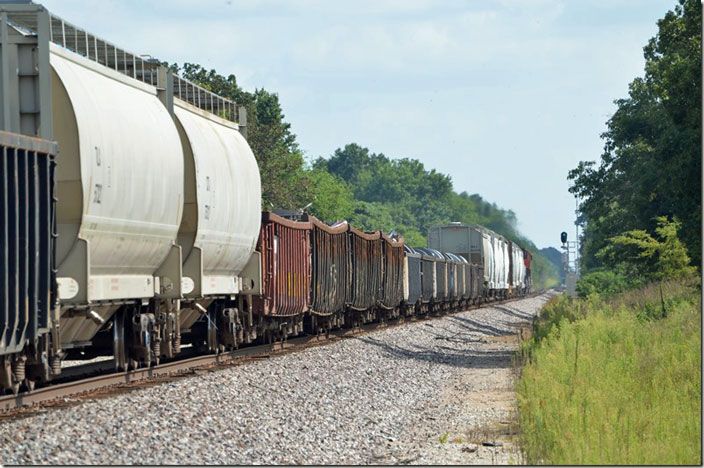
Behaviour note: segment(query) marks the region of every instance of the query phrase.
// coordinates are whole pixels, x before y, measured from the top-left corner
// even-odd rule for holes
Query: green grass
[[[558,298],[547,305],[534,327],[534,339],[524,350],[527,362],[517,387],[519,404],[522,449],[527,462],[535,464],[701,464],[701,302],[698,289],[690,282],[664,283],[661,296],[660,285],[653,285],[615,297],[607,302],[596,297],[585,300]]]

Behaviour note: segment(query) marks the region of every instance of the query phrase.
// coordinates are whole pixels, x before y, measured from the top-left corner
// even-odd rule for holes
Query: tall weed
[[[531,356],[517,387],[524,454],[528,463],[567,464],[701,464],[701,303],[699,292],[687,281],[663,284],[660,296],[660,285],[654,285],[619,296],[607,302],[600,299],[578,300],[557,297],[542,310],[540,321],[534,324],[534,339],[525,351]]]

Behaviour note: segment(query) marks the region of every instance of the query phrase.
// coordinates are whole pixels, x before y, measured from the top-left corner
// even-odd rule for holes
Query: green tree
[[[678,230],[680,223],[668,220],[665,216],[656,218],[655,237],[643,230],[631,230],[609,239],[609,244],[597,253],[607,267],[615,271],[625,271],[628,277],[642,281],[684,277],[693,273],[694,267],[689,266],[690,262],[686,249],[678,237]]]
[[[396,228],[392,212],[387,205],[377,202],[368,202],[357,200],[354,206],[354,211],[349,220],[352,225],[356,228],[371,232],[371,231],[382,230],[388,233]]]
[[[314,215],[323,221],[330,222],[349,219],[354,212],[355,202],[352,192],[344,181],[332,175],[322,168],[313,168],[308,176],[311,183],[311,190],[313,197],[313,201],[309,211]]]
[[[320,158],[313,163],[316,170],[324,170],[346,182],[356,199],[354,209],[349,219],[352,224],[367,230],[381,229],[387,232],[394,230],[400,233],[411,246],[426,246],[427,242],[424,236],[432,225],[458,221],[470,224],[475,223],[484,225],[534,253],[532,268],[534,283],[538,288],[552,285],[558,282],[557,270],[553,264],[543,259],[535,245],[518,232],[516,215],[510,210],[505,210],[484,200],[477,194],[470,195],[466,192],[458,194],[453,191],[451,178],[434,170],[427,170],[420,161],[408,158],[391,159],[382,154],[376,154],[358,144],[352,143],[337,149],[329,159]]]
[[[573,182],[570,191],[581,199],[580,210],[584,221],[583,264],[587,269],[601,266],[601,261],[596,253],[608,245],[608,240],[627,230],[655,230],[658,216],[679,219],[682,224],[681,236],[695,264],[699,265],[701,246],[701,48],[701,3],[697,0],[680,0],[679,4],[658,21],[658,34],[643,48],[646,62],[644,77],[635,79],[629,86],[629,97],[615,101],[618,110],[607,123],[607,130],[602,136],[606,145],[599,164],[582,161],[567,177]]]

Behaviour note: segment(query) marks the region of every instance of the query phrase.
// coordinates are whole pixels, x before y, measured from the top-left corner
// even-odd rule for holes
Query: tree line
[[[233,74],[225,76],[196,64],[165,64],[181,76],[211,91],[245,106],[247,111],[248,142],[257,160],[262,176],[262,209],[300,209],[306,206],[308,212],[325,221],[347,220],[353,225],[366,230],[396,231],[412,246],[427,246],[426,235],[430,226],[455,221],[480,224],[489,228],[528,249],[534,254],[533,275],[535,287],[550,286],[558,282],[557,266],[543,257],[536,245],[517,230],[517,218],[513,211],[503,209],[485,200],[479,194],[458,193],[454,192],[451,178],[432,169],[426,169],[420,161],[408,158],[392,159],[354,143],[339,148],[329,157],[306,161],[290,125],[286,120],[277,95],[260,88],[251,93],[242,89]]]
[[[700,0],[680,0],[675,8],[658,21],[658,32],[644,47],[645,67],[644,76],[635,78],[629,85],[628,97],[615,100],[617,110],[607,122],[607,130],[602,135],[605,145],[599,162],[583,161],[569,173],[570,191],[580,199],[580,221],[584,227],[582,241],[582,273],[591,272],[611,281],[617,280],[640,283],[667,275],[674,276],[685,274],[701,262],[701,117],[701,95],[702,57],[701,42],[702,7]]]

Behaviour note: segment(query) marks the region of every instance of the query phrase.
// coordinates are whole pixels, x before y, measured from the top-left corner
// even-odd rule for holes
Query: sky
[[[307,158],[329,157],[336,149],[353,142],[391,158],[415,158],[428,168],[450,175],[456,192],[478,193],[486,200],[517,213],[519,230],[541,247],[557,246],[563,229],[574,239],[575,199],[568,191],[567,173],[582,160],[598,160],[605,146],[600,136],[615,108],[613,100],[627,96],[629,82],[644,72],[643,46],[657,33],[657,20],[674,7],[676,0],[236,0],[43,0],[36,0],[58,16],[135,54],[148,54],[171,63],[195,62],[224,75],[235,74],[239,85],[249,91],[259,88],[278,93],[286,118]]]

